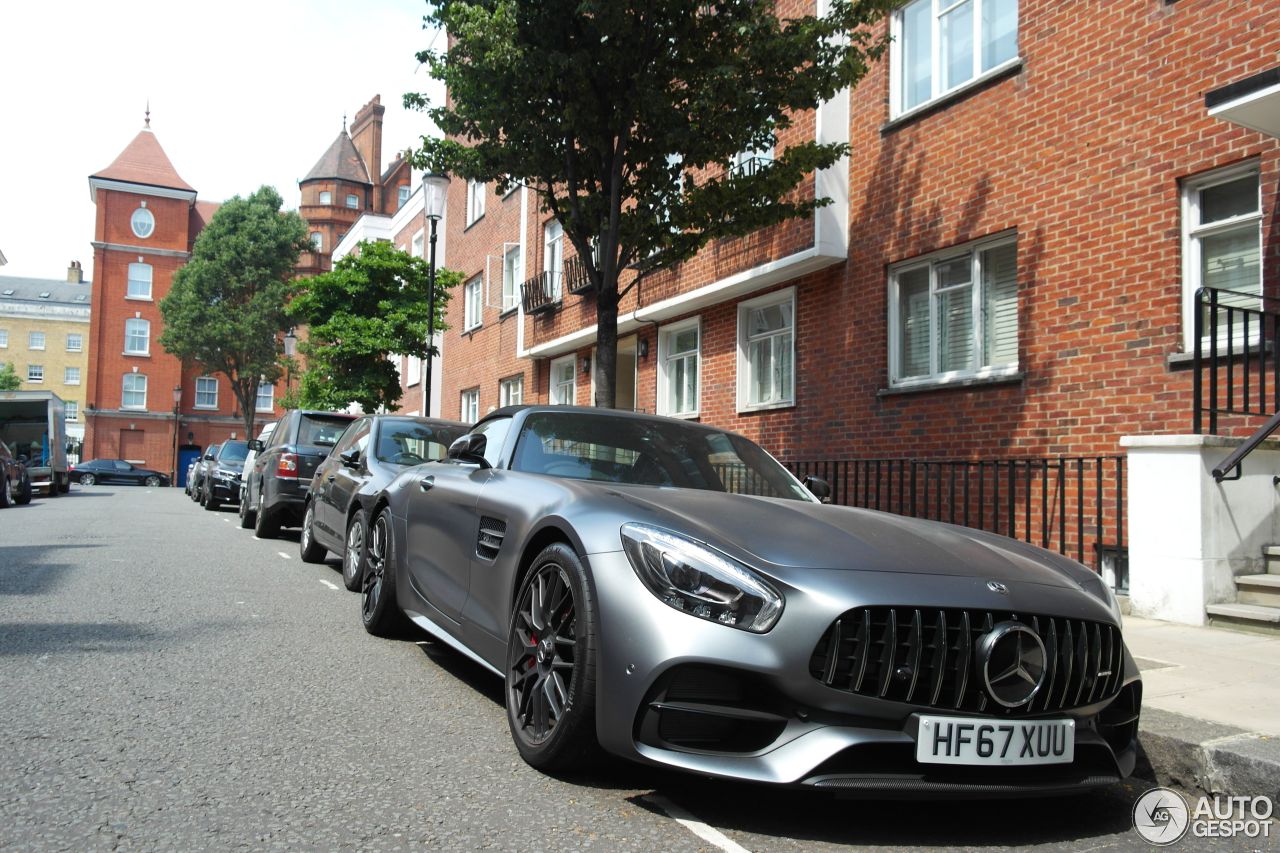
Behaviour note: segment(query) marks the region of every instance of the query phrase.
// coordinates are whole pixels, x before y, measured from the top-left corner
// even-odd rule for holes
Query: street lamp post
[[[283,339],[283,348],[284,354],[288,360],[286,371],[286,397],[291,399],[291,379],[292,359],[296,353],[297,343],[297,338],[295,330],[292,326],[287,332]]]
[[[174,438],[173,466],[171,480],[171,487],[177,487],[179,478],[179,453],[178,446],[180,425],[179,424],[179,412],[182,395],[182,387],[179,385],[174,387],[173,392]]]
[[[450,181],[447,175],[431,173],[424,176],[424,215],[429,221],[428,291],[429,307],[427,342],[427,354],[425,362],[425,374],[422,380],[423,395],[422,413],[427,416],[431,415],[432,370],[434,350],[434,329],[437,223],[443,217],[447,191]]]

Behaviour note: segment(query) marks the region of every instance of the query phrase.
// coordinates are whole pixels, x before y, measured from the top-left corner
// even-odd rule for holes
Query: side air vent
[[[505,536],[506,525],[504,521],[490,517],[482,517],[480,521],[477,548],[477,556],[486,559],[495,559],[499,552]]]

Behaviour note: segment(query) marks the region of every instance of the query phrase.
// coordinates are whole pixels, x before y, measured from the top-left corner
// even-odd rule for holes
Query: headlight
[[[671,607],[699,618],[756,633],[768,632],[776,623],[785,605],[782,596],[748,567],[694,541],[662,529],[629,522],[621,527],[623,547],[636,574],[655,596]]]

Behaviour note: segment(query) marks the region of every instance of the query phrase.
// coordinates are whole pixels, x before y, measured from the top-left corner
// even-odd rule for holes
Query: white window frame
[[[136,373],[128,373],[123,376],[122,383],[121,409],[136,410],[146,410],[146,402],[148,381],[146,374]],[[141,396],[141,402],[128,403],[128,401],[131,394]],[[141,387],[129,388],[130,384]]]
[[[397,188],[397,210],[405,205],[411,196],[411,189],[409,185],[399,185]]]
[[[146,208],[145,200],[140,207],[132,213],[130,223],[132,232],[140,239],[146,239],[153,235],[155,228],[155,218],[152,212]]]
[[[499,403],[500,407],[523,404],[523,374],[500,380],[499,387]]]
[[[460,415],[459,420],[465,423],[474,424],[479,418],[479,403],[480,389],[477,387],[464,390],[460,393]]]
[[[64,376],[63,385],[81,385],[80,366],[64,366]]]
[[[1181,189],[1182,223],[1183,341],[1186,353],[1194,350],[1194,329],[1195,293],[1202,285],[1201,273],[1202,257],[1200,239],[1229,231],[1238,230],[1252,222],[1256,223],[1259,251],[1259,278],[1257,284],[1257,293],[1261,298],[1264,269],[1262,236],[1263,218],[1262,214],[1260,165],[1256,160],[1215,170],[1184,181]],[[1255,213],[1242,215],[1205,225],[1199,225],[1200,192],[1207,188],[1249,176],[1255,177],[1258,188],[1258,205]],[[1209,340],[1206,328],[1206,347]],[[1250,337],[1256,340],[1256,331]]]
[[[985,325],[984,321],[983,276],[981,259],[984,252],[1012,244],[1015,248],[1015,266],[1017,261],[1017,232],[1003,233],[913,258],[891,265],[888,276],[889,326],[888,334],[890,386],[896,388],[943,385],[971,379],[995,379],[1011,377],[1018,373],[1022,333],[1021,324],[1016,329],[1015,355],[1012,362],[988,365],[980,364],[968,370],[940,371],[939,364],[936,305],[940,292],[936,273],[938,265],[968,256],[970,264],[971,315],[973,319],[973,344],[977,362],[983,361]],[[898,284],[901,274],[925,268],[929,269],[929,327],[927,331],[929,344],[929,374],[907,377],[902,376],[900,341],[901,316],[898,294]],[[1015,282],[1015,293],[1021,290]]]
[[[544,224],[543,257],[543,270],[548,273],[550,289],[549,297],[554,300],[561,299],[564,273],[564,237],[563,228],[557,219],[553,219]]]
[[[577,367],[577,357],[575,353],[552,360],[550,365],[548,401],[552,405],[576,405]],[[569,367],[570,381],[557,381],[557,373],[566,363]],[[567,388],[568,400],[562,398]]]
[[[274,412],[274,384],[266,381],[259,383],[255,398],[255,412]],[[266,391],[264,404],[264,390]]]
[[[358,194],[354,193],[347,193],[345,199],[345,206],[350,209],[359,209],[360,203],[360,198]]]
[[[797,320],[795,287],[779,291],[739,303],[737,315],[737,408],[738,412],[757,411],[794,407],[796,399],[796,338]],[[777,400],[755,403],[750,402],[751,370],[749,355],[749,345],[755,341],[788,334],[780,330],[766,335],[748,339],[748,325],[750,312],[756,309],[789,302],[791,307],[790,346],[791,369],[789,385]]]
[[[325,191],[320,191],[318,197],[318,203],[322,205],[332,205],[332,191]]]
[[[421,381],[423,370],[423,360],[417,356],[410,355],[406,357],[406,370],[405,383],[406,387],[418,385]]]
[[[128,355],[149,355],[150,329],[150,321],[143,318],[127,318],[125,325],[124,353]],[[131,340],[139,337],[143,339],[143,349],[131,348]],[[141,336],[135,331],[131,331],[131,327],[143,329]]]
[[[64,404],[64,420],[69,421],[74,421],[78,419],[79,407],[78,402],[74,400],[67,400]]]
[[[702,334],[700,317],[695,317],[664,326],[659,329],[657,346],[658,354],[657,399],[657,414],[666,416],[691,419],[699,417],[702,386],[701,375],[702,360],[701,353]],[[696,392],[693,409],[684,411],[676,411],[670,406],[671,392],[671,364],[678,359],[683,360],[693,358]],[[673,356],[670,350],[675,337],[691,328],[697,330],[697,345],[693,353],[683,353]]]
[[[29,364],[27,366],[27,373],[26,382],[35,384],[44,382],[44,368],[42,364]]]
[[[466,193],[466,208],[465,227],[469,227],[484,216],[487,184],[473,179],[468,179]]]
[[[66,337],[66,351],[76,353],[83,351],[83,337],[82,333],[68,333]]]
[[[9,333],[7,329],[0,329],[0,348],[8,348],[9,344]]]
[[[210,376],[196,377],[195,386],[195,397],[194,408],[199,409],[216,410],[218,406],[218,382],[216,377]],[[211,403],[209,400],[210,392],[212,396]],[[212,392],[208,389],[212,384]],[[206,402],[201,402],[203,396]]]
[[[312,252],[323,253],[323,233],[319,231],[314,231],[309,234]]]
[[[981,68],[984,43],[982,35],[983,7],[988,0],[915,0],[901,5],[891,14],[890,25],[892,39],[890,49],[890,118],[894,119],[925,110],[933,104],[962,91],[972,88],[1020,63],[1021,9],[1015,12],[1015,39],[1019,42],[1013,56],[987,69]],[[905,35],[903,31],[903,18],[908,9],[918,3],[928,3],[932,5],[930,36],[930,97],[907,108],[904,104],[903,82]],[[971,3],[974,23],[973,42],[973,73],[969,78],[945,89],[941,89],[942,69],[941,19],[967,2]]]
[[[464,286],[464,318],[463,331],[466,332],[481,327],[483,318],[483,274],[478,274],[466,282]]]
[[[44,351],[46,348],[47,340],[46,333],[42,331],[29,331],[28,336],[28,350],[35,351]]]
[[[507,245],[503,255],[503,273],[501,303],[501,309],[504,313],[517,307],[520,297],[520,285],[523,280],[524,254],[522,244],[516,243]]]
[[[125,299],[152,301],[154,275],[152,265],[142,262],[128,264],[126,292]]]

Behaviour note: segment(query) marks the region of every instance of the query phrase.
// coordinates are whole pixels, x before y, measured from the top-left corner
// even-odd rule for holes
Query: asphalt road
[[[237,527],[234,511],[206,512],[177,490],[75,485],[72,494],[0,511],[0,848],[17,850],[428,849],[713,851],[722,850],[950,849],[1145,850],[1129,818],[1142,782],[1101,794],[1045,801],[953,803],[850,802],[812,793],[771,790],[679,775],[617,762],[583,778],[553,779],[524,766],[509,738],[498,682],[488,673],[424,635],[400,641],[373,639],[359,625],[357,596],[343,590],[337,564],[311,566],[298,560],[296,534],[264,541]],[[1252,850],[1260,843],[1240,840],[1212,849]],[[1207,842],[1186,840],[1185,849],[1207,849]]]

